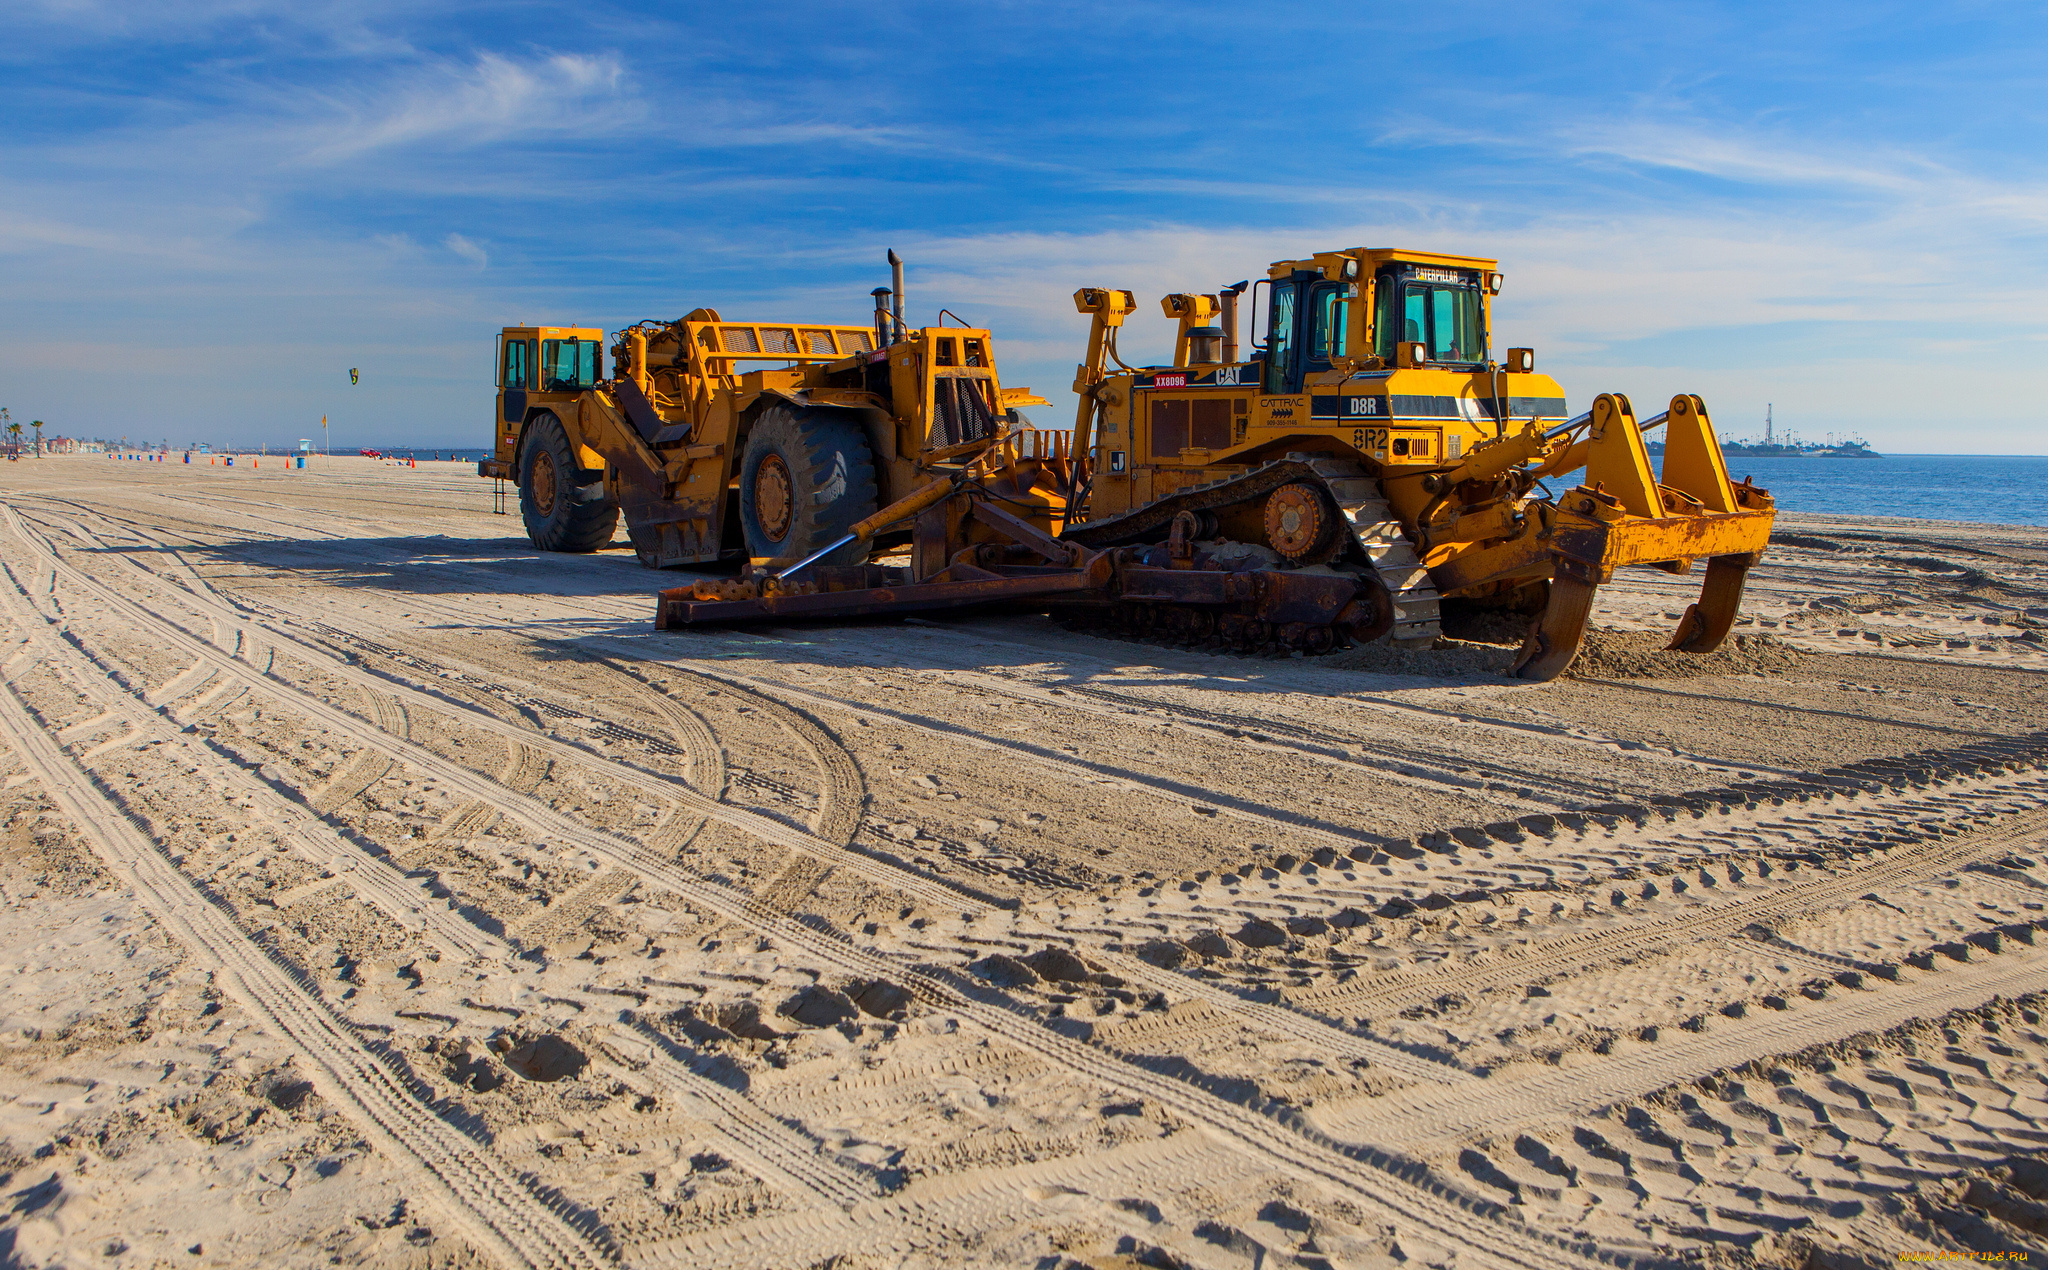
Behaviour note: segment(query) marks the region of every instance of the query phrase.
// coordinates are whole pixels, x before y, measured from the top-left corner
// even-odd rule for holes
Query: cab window
[[[1297,285],[1291,281],[1273,282],[1266,361],[1264,391],[1269,394],[1288,393],[1295,357],[1295,340],[1297,321]]]
[[[1400,340],[1424,343],[1430,361],[1473,364],[1485,359],[1480,316],[1480,293],[1477,287],[1434,283],[1409,282],[1404,289]]]
[[[594,386],[598,380],[598,341],[570,339],[544,341],[542,345],[542,386],[544,391],[574,391]]]
[[[508,389],[526,389],[529,385],[529,368],[530,342],[525,340],[506,340],[504,344],[504,356],[502,386]]]
[[[1396,355],[1395,345],[1402,338],[1400,322],[1397,317],[1401,290],[1397,276],[1391,273],[1382,273],[1376,280],[1375,293],[1374,354],[1391,365]]]
[[[1327,367],[1331,355],[1342,356],[1348,353],[1345,325],[1347,286],[1343,284],[1327,284],[1316,288],[1313,294],[1313,329],[1307,354],[1317,366]],[[1331,344],[1333,333],[1335,338],[1334,349]]]

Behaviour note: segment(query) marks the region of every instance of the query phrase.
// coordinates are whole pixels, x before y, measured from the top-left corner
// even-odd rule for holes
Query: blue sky
[[[1086,328],[1068,298],[1080,284],[1132,287],[1143,305],[1124,353],[1170,351],[1157,296],[1258,277],[1267,261],[1346,246],[1403,246],[1499,257],[1508,280],[1497,311],[1500,344],[1532,345],[1578,407],[1608,389],[1648,402],[1700,392],[1727,434],[1756,432],[1766,404],[1806,436],[1858,431],[1883,450],[2045,453],[2043,251],[2048,222],[2041,10],[2014,4],[1433,5],[469,5],[191,0],[157,5],[17,0],[0,54],[0,404],[59,433],[274,444],[313,434],[327,413],[336,445],[486,445],[492,333],[507,322],[621,324],[709,305],[730,317],[863,321],[890,246],[910,260],[911,317],[932,322],[940,305],[996,331],[1005,378],[1053,398],[1041,421],[1070,418],[1070,380]]]

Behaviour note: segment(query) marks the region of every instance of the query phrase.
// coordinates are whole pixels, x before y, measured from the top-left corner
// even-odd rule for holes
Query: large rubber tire
[[[879,509],[875,463],[865,431],[849,413],[832,410],[802,410],[778,404],[757,417],[749,432],[740,470],[740,520],[748,552],[754,559],[804,557],[842,537],[850,526]],[[858,564],[867,561],[868,547],[856,543],[822,559],[821,564]]]
[[[612,542],[620,511],[607,495],[601,478],[585,480],[563,425],[553,413],[541,413],[526,425],[519,476],[521,514],[530,540],[539,550],[582,554],[597,551]]]

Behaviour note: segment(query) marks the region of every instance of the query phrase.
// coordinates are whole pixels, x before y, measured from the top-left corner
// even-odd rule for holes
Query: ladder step
[[[1354,535],[1392,595],[1395,618],[1390,637],[1401,647],[1419,648],[1431,645],[1440,632],[1440,596],[1380,483],[1363,464],[1351,460],[1310,459],[1310,466],[1327,483]]]

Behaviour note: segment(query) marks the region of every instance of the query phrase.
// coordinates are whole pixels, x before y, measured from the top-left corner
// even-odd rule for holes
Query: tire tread
[[[758,419],[749,438],[743,485],[756,465],[756,456],[772,445],[811,492],[806,508],[801,491],[792,491],[799,500],[790,534],[779,550],[786,555],[808,555],[842,535],[849,526],[879,508],[879,489],[875,463],[865,430],[855,418],[836,410],[803,410],[776,405]],[[749,554],[760,555],[766,540],[746,503],[742,502],[742,521],[746,528]],[[863,563],[867,553],[861,550],[835,553],[831,564]],[[843,486],[835,493],[827,493],[835,477],[843,477]]]
[[[520,501],[522,518],[530,541],[540,550],[584,555],[601,549],[613,541],[619,517],[619,506],[606,495],[601,480],[579,485],[568,483],[568,477],[579,470],[565,429],[557,416],[546,412],[529,423],[521,458]],[[559,475],[556,515],[544,519],[532,501],[530,476],[531,456],[544,448],[552,454]]]

